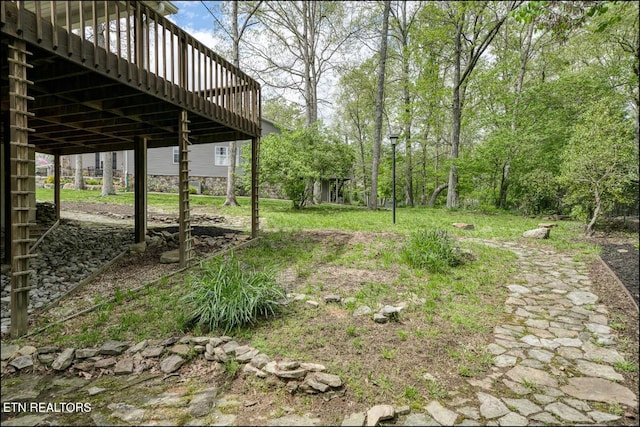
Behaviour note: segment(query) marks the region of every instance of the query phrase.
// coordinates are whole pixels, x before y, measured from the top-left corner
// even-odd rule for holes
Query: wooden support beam
[[[11,203],[11,166],[10,159],[12,158],[11,154],[10,133],[10,118],[9,114],[2,114],[2,139],[3,143],[2,147],[3,151],[2,165],[3,183],[4,187],[2,193],[4,197],[3,204],[4,209],[3,214],[5,234],[3,259],[3,263],[10,264],[11,262]]]
[[[28,82],[27,77],[27,70],[30,66],[27,61],[26,41],[15,39],[8,44],[9,86],[9,120],[10,168],[11,218],[10,222],[11,226],[11,320],[10,333],[12,337],[18,337],[27,333],[28,324],[29,280],[30,238],[29,240],[30,212],[33,207],[29,196],[32,185],[35,180],[35,176],[31,175],[31,154],[34,148],[28,144],[28,137],[29,129],[27,121],[29,114],[27,107],[28,96],[27,91]]]
[[[56,220],[60,220],[61,206],[61,168],[60,155],[56,154],[54,157],[54,196],[55,216]]]
[[[138,137],[134,137],[134,183],[135,205],[135,242],[138,243],[145,241],[146,231],[147,225],[146,221],[147,205],[147,142],[146,138]]]
[[[28,201],[30,209],[29,214],[29,223],[36,223],[36,194],[35,196],[36,186],[35,178],[36,172],[36,155],[34,146],[30,144],[28,152],[28,159],[29,161],[28,166],[29,168],[28,175],[34,179],[28,180]]]
[[[193,259],[193,239],[191,234],[189,195],[189,162],[188,158],[189,144],[189,140],[188,136],[189,132],[189,124],[187,111],[183,110],[180,115],[179,150],[179,210],[180,266],[181,268],[190,266]]]
[[[257,138],[252,138],[251,163],[251,205],[252,203],[251,212],[251,234],[252,238],[256,238],[258,236],[259,228],[259,176],[258,172],[259,164],[259,143],[260,139],[256,137]]]

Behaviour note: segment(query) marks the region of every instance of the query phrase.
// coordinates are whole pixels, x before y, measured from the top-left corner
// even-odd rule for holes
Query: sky
[[[223,54],[217,49],[221,42],[219,38],[215,36],[214,28],[215,28],[214,18],[209,11],[217,13],[217,7],[216,2],[209,1],[205,2],[206,6],[200,1],[171,1],[179,9],[177,14],[168,16],[168,18],[208,47],[220,54]]]
[[[178,13],[166,17],[186,31],[205,45],[228,60],[232,59],[225,55],[225,41],[222,35],[216,33],[217,24],[214,20],[212,13],[216,14],[223,21],[219,8],[223,2],[217,1],[205,1],[204,4],[200,1],[171,1],[178,9]],[[320,98],[325,100],[330,101],[335,90],[337,77],[328,72],[325,76],[327,84],[318,88]],[[328,124],[332,121],[332,110],[331,105],[326,103],[320,103],[318,107],[319,118]],[[301,100],[298,94],[294,93],[287,94],[278,92],[282,94],[290,101],[301,103]],[[269,96],[263,85],[263,99]]]

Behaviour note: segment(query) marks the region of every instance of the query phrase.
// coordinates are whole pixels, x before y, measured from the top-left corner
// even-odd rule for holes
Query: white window
[[[173,164],[178,164],[179,162],[179,147],[172,147],[172,158]]]
[[[215,155],[214,164],[217,166],[228,166],[229,164],[229,156],[228,147],[222,146],[219,146],[215,147]]]

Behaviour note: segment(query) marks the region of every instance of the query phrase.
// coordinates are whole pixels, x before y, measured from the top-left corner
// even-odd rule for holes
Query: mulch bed
[[[639,276],[640,258],[638,248],[632,244],[626,243],[606,243],[601,244],[602,250],[601,255],[601,259],[605,262],[627,289],[638,307],[639,298]]]

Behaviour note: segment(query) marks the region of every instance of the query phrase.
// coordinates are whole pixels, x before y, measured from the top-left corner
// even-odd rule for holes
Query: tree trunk
[[[83,177],[83,169],[82,154],[77,154],[75,160],[75,167],[74,190],[85,190],[85,185]]]
[[[519,102],[523,87],[524,79],[530,54],[535,23],[533,22],[529,24],[521,52],[520,65],[515,90],[515,95],[511,125],[511,132],[513,137],[515,137],[517,128]],[[498,203],[498,207],[502,209],[507,209],[507,191],[510,183],[509,181],[511,165],[511,158],[508,157],[502,169],[502,175]],[[516,140],[513,144],[517,145]]]
[[[426,138],[425,136],[425,141],[422,145],[421,156],[422,160],[420,166],[420,175],[422,179],[420,190],[420,204],[424,206],[427,204],[426,196],[427,174],[427,166],[426,168],[427,161]]]
[[[406,206],[414,207],[413,186],[413,172],[411,131],[412,125],[412,116],[410,87],[410,66],[408,54],[409,36],[409,23],[407,19],[407,1],[403,1],[400,6],[401,8],[401,15],[400,30],[402,41],[402,80],[404,113],[404,129],[406,174],[405,199]]]
[[[359,136],[358,140],[362,165],[363,192],[363,199],[364,203],[368,206],[369,196],[369,192],[366,190],[368,189],[367,184],[367,177],[365,159],[364,146],[364,142],[362,137],[362,133],[359,129]]]
[[[232,141],[230,141],[228,151],[229,149],[228,159],[229,157],[228,165],[227,184],[226,195],[226,199],[223,205],[226,206],[240,206],[236,199],[235,192],[235,176],[236,164],[237,148],[237,144],[235,140]]]
[[[406,147],[406,162],[406,176],[405,199],[406,206],[414,207],[413,190],[413,173],[412,150],[412,146],[411,139],[412,135],[411,130],[412,125],[411,110],[410,105],[411,101],[408,84],[409,63],[406,59],[402,67],[405,67],[404,73],[407,79],[404,86],[404,97],[405,112],[406,116],[404,126],[404,135]]]
[[[115,194],[115,190],[113,185],[113,181],[112,152],[110,151],[104,153],[103,172],[103,180],[102,191],[101,195],[104,196]]]
[[[594,191],[595,201],[595,206],[592,217],[586,228],[585,232],[585,236],[592,237],[595,233],[594,227],[598,218],[601,207],[601,201],[600,192],[597,184]]]
[[[236,176],[235,172],[236,168],[237,144],[235,140],[234,140],[229,143],[228,152],[228,158],[229,158],[227,174],[227,179],[226,198],[223,206],[239,206],[235,193]],[[234,65],[239,68],[239,50],[240,34],[238,24],[238,0],[233,0],[231,5],[232,9],[231,30],[233,42],[233,53],[232,51]]]
[[[456,25],[455,43],[454,50],[454,63],[452,115],[451,150],[450,154],[452,161],[449,172],[447,200],[446,208],[455,208],[459,207],[459,202],[457,190],[458,175],[455,161],[458,157],[460,137],[461,117],[461,102],[460,98],[461,80],[461,71],[462,29],[464,24],[462,18]]]
[[[375,117],[375,130],[373,146],[372,176],[371,183],[371,194],[369,200],[368,208],[374,210],[378,208],[378,199],[377,194],[381,144],[381,137],[383,112],[384,90],[386,62],[387,41],[390,7],[390,0],[384,0],[383,23],[381,33],[381,39],[377,90],[376,94]]]
[[[437,187],[432,194],[428,203],[428,207],[433,207],[438,196],[444,189],[448,188],[448,182]]]

